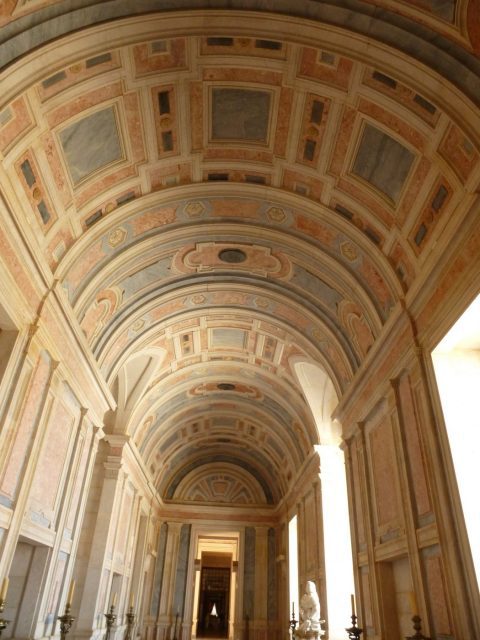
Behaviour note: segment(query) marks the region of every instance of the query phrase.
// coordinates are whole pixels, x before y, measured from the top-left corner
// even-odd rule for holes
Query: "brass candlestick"
[[[126,614],[127,622],[127,626],[126,630],[125,639],[123,640],[131,640],[133,635],[132,633],[135,621],[135,615],[133,606],[130,606],[129,610]]]
[[[298,621],[295,619],[294,602],[292,602],[292,617],[289,622],[289,628],[291,629],[292,635],[293,636],[295,632],[296,626]]]
[[[65,606],[65,611],[63,615],[58,617],[58,619],[60,622],[61,640],[65,640],[67,634],[68,634],[71,627],[75,619],[74,617],[70,615],[71,604],[67,602]]]
[[[406,640],[431,640],[430,638],[423,635],[421,631],[421,618],[417,615],[412,616],[413,627],[415,631],[415,635],[406,637]]]
[[[348,636],[349,640],[359,640],[360,637],[363,632],[363,629],[359,628],[357,625],[357,617],[352,611],[351,619],[352,623],[351,627],[346,629]]]
[[[109,613],[104,614],[104,615],[106,619],[106,626],[107,628],[105,636],[105,640],[110,640],[110,638],[111,630],[115,622],[117,615],[113,612],[115,611],[115,607],[112,603]]]
[[[5,604],[5,600],[1,598],[0,603],[0,637],[1,635],[3,630],[6,628],[10,621],[3,618],[2,614],[3,614]]]

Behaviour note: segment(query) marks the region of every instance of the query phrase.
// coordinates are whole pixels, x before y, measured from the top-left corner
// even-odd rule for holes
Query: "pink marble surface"
[[[166,178],[171,177],[177,177],[179,186],[180,185],[188,184],[192,182],[192,162],[178,162],[165,167],[153,168],[148,172],[152,191],[154,191],[168,187],[165,183]]]
[[[322,193],[324,186],[324,182],[318,178],[314,178],[310,175],[306,175],[300,172],[285,169],[283,176],[283,184],[282,186],[290,191],[295,191],[295,185],[298,184],[307,186],[309,190],[308,197],[317,201],[321,201]]]
[[[437,108],[434,113],[428,111],[417,103],[414,98],[418,93],[413,89],[408,87],[402,83],[396,78],[392,78],[395,82],[397,86],[393,87],[371,76],[375,70],[372,68],[367,68],[364,75],[363,84],[374,89],[374,90],[390,97],[414,113],[434,128],[437,124],[442,112]]]
[[[112,316],[120,304],[121,298],[119,292],[112,290],[104,290],[97,293],[95,304],[88,309],[80,325],[88,341],[91,342],[93,339],[101,330]]]
[[[86,92],[80,96],[67,102],[47,113],[47,120],[50,127],[53,128],[57,127],[71,118],[94,106],[99,105],[107,101],[110,101],[123,95],[123,84],[119,81],[104,85],[106,86]]]
[[[421,253],[427,244],[428,235],[430,237],[442,214],[448,206],[448,204],[452,197],[454,191],[448,180],[444,176],[440,175],[435,182],[427,197],[426,201],[409,236],[410,244],[417,255]],[[446,196],[442,204],[441,208],[437,210],[433,208],[432,204],[440,187],[446,188]],[[426,239],[418,246],[415,239],[418,229],[422,223],[425,226],[428,233]]]
[[[49,168],[55,182],[58,196],[65,207],[69,206],[72,201],[72,191],[69,180],[65,172],[64,167],[61,161],[57,146],[52,132],[48,131],[40,137],[42,147],[47,159]],[[47,170],[42,167],[42,171]]]
[[[130,140],[132,154],[131,152],[131,162],[138,163],[145,161],[146,157],[146,152],[144,142],[143,118],[140,110],[139,95],[137,92],[129,92],[124,95],[123,100],[123,104],[126,118],[127,130]]]
[[[210,67],[203,69],[202,76],[204,81],[217,82],[223,82],[225,81],[237,83],[242,83],[265,85],[281,86],[283,78],[283,74],[278,72],[267,70],[230,67],[223,66],[221,67]]]
[[[404,274],[403,281],[405,287],[409,288],[414,280],[416,275],[416,269],[405,249],[399,241],[392,248],[389,254],[389,257],[396,269],[401,269]]]
[[[455,171],[463,183],[467,181],[473,170],[478,166],[479,160],[479,151],[457,126],[451,124],[440,144],[438,151]]]
[[[291,118],[294,95],[294,91],[290,88],[282,87],[280,94],[279,104],[274,141],[274,147],[273,151],[274,155],[281,157],[285,157],[287,145],[289,138],[289,133],[291,122]]]
[[[397,475],[392,428],[386,415],[369,433],[368,437],[375,498],[375,507],[379,529],[375,534],[380,535],[385,528],[395,528],[399,526],[399,498],[397,494]]]
[[[350,339],[352,344],[361,358],[365,356],[374,342],[374,336],[364,316],[361,308],[354,302],[347,300],[343,300],[338,306],[338,315]]]
[[[68,515],[66,520],[65,527],[69,532],[73,532],[75,524],[79,502],[85,480],[85,474],[88,462],[90,450],[90,446],[93,436],[93,432],[91,429],[87,432],[86,436],[79,439],[79,447],[81,447],[81,454],[78,466],[76,469],[72,494],[68,507]]]
[[[357,449],[357,445],[354,440],[350,448],[352,480],[352,484],[354,495],[354,506],[356,519],[355,520],[357,540],[357,544],[361,546],[365,544],[365,522],[364,522],[366,515],[362,503],[362,495],[361,488],[363,484],[360,468],[359,457]]]
[[[93,181],[88,180],[83,188],[80,186],[75,195],[75,203],[78,208],[82,207],[92,199],[108,189],[130,178],[137,176],[137,171],[134,165],[122,163],[124,166],[116,170],[112,170],[101,178]],[[128,191],[136,191],[137,194],[141,193],[140,184],[135,187],[131,187]]]
[[[320,95],[309,93],[306,97],[302,123],[302,127],[300,135],[296,158],[297,162],[313,166],[317,165],[321,153],[324,153],[322,146],[323,139],[327,127],[329,111],[331,107],[331,100]],[[323,106],[323,110],[320,123],[316,124],[311,122],[312,107],[314,102],[320,102]],[[306,140],[314,141],[316,143],[312,161],[304,158],[304,146]]]
[[[59,263],[59,259],[54,254],[61,242],[64,248],[62,255],[74,244],[74,238],[70,229],[69,226],[65,226],[57,231],[48,244],[46,252],[48,263],[53,272]]]
[[[58,492],[60,488],[60,480],[64,469],[67,464],[67,453],[70,436],[74,423],[74,418],[61,401],[57,401],[48,421],[45,438],[35,470],[30,493],[30,499],[34,510],[41,509],[53,513]]]
[[[441,558],[435,555],[428,555],[425,559],[425,564],[426,580],[427,584],[426,588],[432,613],[432,619],[434,622],[434,627],[436,635],[443,635],[450,636],[453,632],[450,616],[449,607],[447,603],[447,598],[445,584],[445,578]]]
[[[358,107],[359,112],[368,115],[378,122],[397,134],[397,136],[406,141],[414,148],[421,152],[425,151],[427,141],[424,135],[410,124],[392,112],[369,100],[364,99],[360,99]]]
[[[411,472],[413,490],[415,499],[417,514],[420,516],[428,513],[432,510],[430,499],[429,491],[426,478],[426,472],[424,454],[418,431],[419,427],[418,422],[417,412],[415,407],[411,379],[407,373],[404,373],[399,380],[399,395],[401,403],[399,410],[403,418],[402,422],[405,432],[405,437],[408,454],[408,459]],[[417,394],[421,392],[417,389]]]
[[[395,218],[393,213],[394,203],[383,195],[378,190],[375,197],[375,189],[370,186],[364,186],[354,179],[350,178],[340,178],[337,183],[338,190],[343,192],[359,202],[370,212],[374,212],[381,222],[385,225],[389,227],[393,225]]]
[[[197,151],[203,148],[204,141],[203,138],[203,120],[204,90],[203,83],[194,81],[190,83],[190,117],[191,139],[192,151]]]
[[[431,320],[442,306],[449,298],[453,290],[464,282],[465,272],[473,265],[479,263],[480,257],[480,227],[477,225],[465,242],[460,253],[446,265],[440,278],[437,286],[431,293],[430,298],[417,318],[416,322],[418,331],[425,330],[431,324]]]
[[[45,235],[48,231],[57,220],[57,215],[50,198],[41,175],[36,157],[33,150],[30,149],[22,155],[16,163],[15,166],[18,178],[22,185],[26,196],[31,206],[31,208],[38,223],[38,229]],[[20,167],[25,160],[29,163],[33,174],[35,177],[35,183],[30,187],[27,182]],[[37,206],[43,200],[50,215],[49,221],[45,224],[42,219]]]
[[[167,40],[167,51],[156,53],[151,51],[149,42],[133,46],[133,55],[136,75],[141,76],[168,70],[186,68],[187,63],[186,58],[186,42],[184,38],[175,38]],[[157,40],[162,40],[161,35]]]
[[[38,422],[45,400],[45,396],[51,372],[51,361],[45,353],[39,357],[31,374],[27,392],[24,397],[24,402],[20,413],[18,422],[15,426],[15,440],[9,454],[0,483],[0,492],[12,500],[16,497],[23,476],[22,472],[28,459],[29,452],[32,446],[35,431],[38,426]]]
[[[177,110],[176,89],[175,85],[171,84],[165,85],[158,85],[151,89],[152,108],[154,113],[158,156],[161,158],[178,154],[180,150],[179,147],[179,142]],[[168,114],[160,114],[158,95],[161,92],[168,92],[169,96],[169,106],[170,110]],[[173,148],[169,151],[163,149],[162,138],[162,132],[171,131],[173,144]]]
[[[34,287],[26,267],[18,253],[12,246],[11,240],[8,236],[7,230],[0,224],[0,258],[6,266],[7,271],[11,273],[13,279],[17,284],[27,306],[35,313],[38,307],[40,300],[40,296]]]
[[[23,135],[33,128],[34,122],[31,116],[24,97],[19,97],[12,102],[8,107],[12,113],[12,117],[7,123],[0,127],[0,151],[5,152],[15,143],[19,142]]]
[[[323,64],[318,60],[318,50],[310,47],[305,47],[302,52],[297,75],[314,79],[333,86],[340,89],[347,90],[350,82],[350,77],[354,64],[352,60],[341,56],[336,56],[337,61],[335,65]]]
[[[413,209],[418,209],[419,203],[419,195],[432,168],[432,162],[423,155],[416,166],[412,175],[408,183],[408,188],[400,202],[398,209],[397,207],[396,221],[399,227],[403,227],[405,221]]]
[[[66,76],[51,85],[46,87],[40,82],[36,87],[37,93],[41,102],[46,102],[51,98],[65,90],[79,83],[90,79],[98,75],[121,67],[119,51],[110,51],[111,60],[106,60],[92,66],[86,66],[86,60],[78,61],[65,68],[61,69]]]
[[[284,44],[281,49],[267,49],[256,47],[256,38],[241,36],[232,38],[233,42],[231,45],[225,46],[217,44],[209,44],[206,38],[201,38],[200,43],[200,53],[202,56],[211,55],[229,55],[250,56],[269,59],[285,59],[287,54],[288,45]]]
[[[334,148],[330,158],[329,171],[334,175],[340,175],[343,173],[343,169],[346,159],[347,151],[351,141],[353,133],[353,129],[357,118],[357,111],[353,108],[349,106],[345,106],[340,121]]]
[[[140,236],[153,229],[158,228],[164,225],[173,223],[176,219],[176,208],[172,207],[165,207],[157,211],[149,212],[139,216],[132,220],[131,225],[134,236]]]

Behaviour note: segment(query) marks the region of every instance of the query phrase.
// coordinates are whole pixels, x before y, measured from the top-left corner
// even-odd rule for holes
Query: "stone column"
[[[103,479],[98,506],[94,505],[97,514],[93,534],[91,541],[81,602],[78,614],[75,636],[82,638],[89,638],[97,628],[98,624],[103,625],[103,614],[107,604],[103,600],[105,595],[100,592],[105,564],[108,551],[109,538],[116,519],[116,508],[119,494],[123,485],[124,474],[122,470],[122,449],[115,448],[106,453],[112,453],[116,455],[108,455],[104,462],[98,461],[103,467]]]
[[[163,579],[161,587],[161,593],[159,613],[157,621],[157,629],[156,640],[165,640],[169,637],[168,633],[170,629],[176,613],[172,611],[175,583],[177,562],[179,549],[180,539],[181,523],[168,523],[168,533],[163,574]]]
[[[265,640],[267,636],[267,605],[268,583],[268,527],[264,526],[258,526],[254,528],[256,533],[255,540],[255,592],[254,615],[254,640]]]

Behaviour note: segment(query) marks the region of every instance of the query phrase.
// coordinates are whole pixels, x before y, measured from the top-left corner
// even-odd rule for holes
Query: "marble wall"
[[[398,359],[392,359],[391,352],[384,354],[385,369],[382,373],[383,380],[369,398],[360,403],[361,390],[373,382],[376,374],[366,375],[358,386],[355,398],[340,405],[337,416],[344,421],[349,490],[353,523],[353,543],[357,596],[362,604],[359,615],[369,637],[400,639],[413,629],[409,620],[415,612],[421,616],[425,635],[451,640],[462,637],[472,638],[469,594],[453,576],[469,560],[452,542],[459,534],[446,515],[452,503],[446,492],[447,476],[437,457],[443,443],[442,431],[432,414],[429,394],[434,378],[426,365],[430,357],[418,349],[407,347]]]

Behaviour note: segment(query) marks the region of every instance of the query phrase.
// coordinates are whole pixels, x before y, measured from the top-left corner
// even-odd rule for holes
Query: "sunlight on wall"
[[[478,453],[480,446],[480,416],[478,395],[480,391],[480,295],[431,354],[433,361],[458,486],[478,583],[480,584],[480,520],[478,508],[478,487],[480,483],[480,474],[478,468]]]
[[[321,472],[322,500],[324,519],[325,565],[327,584],[328,627],[330,640],[343,640],[345,636],[345,628],[350,624],[350,594],[354,592],[353,564],[352,560],[346,479],[343,452],[338,446],[326,445],[321,445],[316,448],[321,458]]]
[[[338,401],[332,382],[326,373],[318,365],[298,361],[295,365],[295,370],[315,420],[318,432],[320,444],[315,447],[320,457],[321,482],[327,601],[329,640],[343,640],[345,636],[345,627],[350,624],[350,594],[354,593],[353,565],[344,455],[340,448],[341,438],[341,429],[339,424],[330,418]],[[326,612],[322,612],[322,617],[326,617]]]
[[[289,618],[292,616],[292,603],[294,604],[295,614],[295,618],[299,620],[299,587],[298,564],[298,552],[297,521],[297,516],[295,516],[290,520],[288,529],[289,543],[288,549],[289,551],[289,607],[290,605]]]

